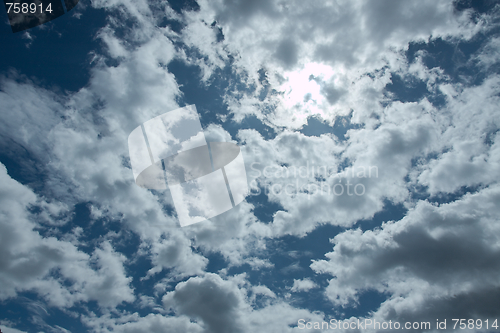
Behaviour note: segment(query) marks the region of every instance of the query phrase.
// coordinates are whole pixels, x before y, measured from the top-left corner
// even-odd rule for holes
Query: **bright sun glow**
[[[332,67],[323,64],[315,63],[308,63],[301,70],[285,73],[286,82],[282,85],[282,89],[285,93],[283,102],[286,108],[292,108],[298,106],[307,111],[305,115],[296,115],[306,117],[312,114],[323,114],[321,106],[324,103],[325,99],[321,92],[321,86],[317,81],[323,82],[331,80],[335,73]]]

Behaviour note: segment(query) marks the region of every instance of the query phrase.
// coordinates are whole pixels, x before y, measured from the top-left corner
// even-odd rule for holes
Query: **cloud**
[[[191,247],[191,242],[180,233],[172,233],[169,239],[153,243],[151,251],[153,257],[152,260],[154,267],[148,271],[148,275],[157,273],[164,269],[169,268],[174,270],[174,274],[176,278],[181,278],[185,276],[196,275],[202,274],[208,262],[208,260],[200,254],[194,253]]]
[[[498,50],[500,45],[500,38],[491,38],[483,48],[483,50],[478,54],[476,58],[483,67],[488,70],[493,66],[498,64],[499,54]]]
[[[500,123],[495,105],[499,102],[498,95],[500,89],[498,76],[491,76],[479,86],[466,88],[459,92],[453,92],[452,87],[448,92],[449,101],[444,110],[448,115],[447,120],[443,119],[443,125],[448,121],[451,126],[447,128],[442,135],[443,141],[441,148],[444,153],[424,166],[422,172],[418,178],[419,183],[428,186],[430,194],[435,194],[439,192],[447,192],[452,193],[464,186],[471,186],[486,185],[496,181],[493,175],[498,166],[498,154],[497,133]]]
[[[117,318],[111,314],[85,316],[82,321],[95,332],[122,332],[126,333],[145,330],[153,332],[238,332],[248,330],[256,330],[260,332],[295,332],[298,320],[302,318],[318,321],[323,320],[323,315],[319,313],[312,313],[306,310],[294,308],[280,300],[276,299],[276,295],[265,286],[252,286],[246,279],[245,275],[235,276],[225,280],[216,274],[208,273],[203,276],[193,277],[176,285],[175,290],[166,293],[162,299],[165,308],[161,314],[151,314],[141,317],[136,313],[122,314]],[[258,310],[253,309],[257,297],[265,297],[268,301]]]
[[[1,329],[3,333],[26,333],[25,331],[21,331],[16,329],[11,328],[1,325],[0,328]]]
[[[166,309],[174,309],[178,315],[185,315],[202,321],[207,332],[238,332],[248,330],[257,330],[263,332],[274,332],[278,331],[289,332],[295,331],[289,326],[296,325],[299,318],[313,318],[321,322],[322,316],[318,314],[313,314],[305,310],[293,308],[287,304],[280,301],[273,302],[258,310],[254,310],[249,306],[244,285],[249,283],[245,281],[227,281],[215,274],[207,274],[203,277],[195,277],[178,284],[174,291],[167,293],[163,298]],[[273,297],[273,293],[269,293],[268,289],[253,288],[254,292],[263,293]]]
[[[496,277],[499,268],[494,260],[499,250],[496,244],[497,227],[495,222],[498,211],[495,204],[499,197],[500,189],[496,184],[475,194],[470,194],[454,202],[438,206],[421,200],[402,220],[387,222],[378,229],[363,232],[359,229],[346,231],[336,236],[332,241],[334,245],[333,252],[326,254],[327,260],[319,260],[312,263],[311,268],[318,273],[328,273],[335,277],[331,279],[326,291],[327,296],[335,304],[344,306],[358,300],[358,296],[369,289],[389,294],[388,298],[375,313],[375,317],[395,320],[412,319],[419,320],[430,319],[435,320],[436,312],[449,318],[457,316],[491,318],[498,314],[490,309],[469,303],[489,293],[496,293],[499,287]],[[465,305],[457,308],[456,301]]]
[[[94,1],[93,6],[106,9],[113,16],[97,35],[105,48],[96,51],[89,84],[71,95],[50,91],[15,73],[1,79],[0,104],[5,107],[0,123],[3,146],[32,177],[23,185],[9,176],[4,166],[0,171],[2,183],[0,231],[2,300],[24,291],[35,291],[51,305],[64,308],[96,300],[102,311],[81,315],[82,322],[96,332],[165,332],[236,332],[240,331],[293,332],[298,319],[323,321],[324,313],[294,308],[270,285],[253,285],[246,277],[230,275],[231,268],[248,264],[254,274],[273,271],[266,242],[287,235],[302,237],[324,223],[350,228],[361,220],[370,220],[389,202],[409,208],[406,218],[388,222],[373,230],[348,229],[334,238],[333,251],[311,265],[316,272],[332,275],[326,294],[336,309],[357,304],[364,292],[374,290],[389,296],[370,316],[381,319],[422,320],[436,315],[492,318],[497,314],[491,305],[498,294],[496,204],[499,194],[496,177],[498,166],[498,75],[491,73],[475,86],[451,81],[442,68],[427,68],[422,51],[411,64],[405,53],[410,43],[432,41],[439,38],[449,42],[466,41],[486,29],[485,21],[472,22],[468,12],[456,13],[452,2],[345,1],[319,2],[221,1],[200,1],[200,10],[175,13],[165,3]],[[252,189],[269,190],[257,202],[250,200],[209,221],[180,230],[169,192],[148,191],[134,185],[126,144],[129,131],[152,117],[177,108],[183,100],[182,88],[167,67],[176,58],[199,67],[201,73],[191,78],[208,84],[218,70],[226,68],[228,86],[222,98],[235,118],[217,115],[223,126],[211,124],[206,130],[209,141],[240,140]],[[70,209],[81,202],[90,206],[89,225],[100,220],[119,222],[123,232],[131,231],[140,238],[139,252],[131,255],[152,260],[144,274],[156,288],[156,298],[133,289],[135,282],[124,267],[131,259],[119,252],[111,233],[96,240],[87,254],[79,248],[86,230],[76,228],[62,236],[57,227],[70,226]],[[341,140],[334,135],[308,136],[299,131],[312,115],[333,126],[340,115],[354,124]],[[411,102],[397,101],[397,94],[389,94],[387,87],[398,76],[406,80],[420,79],[429,92]],[[248,115],[255,115],[264,125],[273,127],[277,135],[267,139],[253,129],[240,129],[233,139],[225,127],[240,122]],[[495,39],[491,39],[472,57],[486,72],[496,67]],[[156,312],[144,316],[116,307],[138,299]],[[206,273],[209,254],[220,253],[226,261],[218,274]],[[311,279],[293,281],[292,292],[321,290]],[[275,203],[271,223],[259,222],[257,210]],[[180,21],[178,32],[155,26],[163,17]],[[447,204],[434,204],[440,194],[454,194]],[[169,290],[162,298],[165,309],[155,303],[162,288]],[[429,101],[437,95],[443,96],[443,105],[437,106]],[[311,166],[326,168],[326,174],[311,173]],[[300,263],[292,263],[282,272],[291,273]],[[331,193],[323,195],[321,186],[326,186]],[[25,151],[29,159],[19,157]]]
[[[117,255],[109,244],[103,244],[103,248],[95,251],[92,258],[80,251],[70,242],[59,240],[54,237],[43,237],[34,229],[38,227],[29,209],[37,205],[39,198],[28,188],[9,177],[4,166],[0,164],[0,175],[3,185],[1,190],[2,204],[0,208],[3,217],[0,224],[1,232],[1,246],[3,255],[0,264],[2,268],[0,279],[3,287],[0,294],[1,299],[15,297],[18,292],[32,290],[37,292],[46,299],[49,304],[61,307],[70,307],[76,302],[82,301],[95,300],[103,307],[113,307],[125,301],[132,301],[134,297],[129,285],[130,280],[126,278],[123,266],[123,256]],[[99,266],[99,270],[93,270],[90,265],[92,260]],[[52,275],[56,272],[60,273],[62,278],[57,278]],[[64,283],[70,284],[67,288]]]
[[[485,27],[481,22],[476,24],[470,19],[468,11],[457,12],[452,1],[440,2],[424,1],[417,4],[388,0],[375,3],[368,1],[328,1],[311,4],[300,2],[283,3],[276,1],[264,2],[220,1],[200,1],[200,11],[184,13],[190,27],[180,34],[185,44],[195,48],[208,59],[206,63],[213,64],[221,61],[221,47],[234,57],[232,68],[234,73],[245,73],[247,86],[257,87],[252,93],[247,89],[236,88],[224,97],[239,122],[247,114],[255,114],[260,120],[264,118],[275,126],[299,128],[306,122],[307,117],[319,113],[325,120],[334,120],[337,115],[346,115],[354,105],[339,100],[342,91],[350,91],[353,96],[352,84],[362,79],[362,74],[375,72],[386,66],[392,68],[398,61],[410,42],[422,42],[432,38],[450,39],[455,38],[468,39]],[[319,94],[329,101],[323,105],[320,99],[310,99],[310,91],[302,91],[305,81],[291,85],[294,73],[304,70],[312,63],[327,66],[334,75]],[[222,30],[224,40],[216,44],[213,37],[202,39],[195,37],[214,33],[209,25],[192,24],[199,22],[215,22]],[[269,95],[259,102],[264,87],[259,75],[261,69],[266,71],[268,81],[275,93]],[[289,88],[292,95],[302,100],[295,105],[282,105]],[[253,109],[237,107],[250,103],[256,104]],[[354,95],[359,102],[365,97]],[[212,48],[206,47],[209,40]],[[238,96],[236,102],[231,96]],[[314,73],[308,72],[306,78]]]
[[[100,333],[109,332],[132,333],[140,331],[158,333],[174,333],[178,332],[197,333],[202,333],[203,329],[199,324],[191,322],[188,318],[184,317],[179,318],[173,317],[166,317],[160,314],[149,314],[144,317],[139,317],[137,313],[129,315],[122,314],[119,319],[108,314],[99,317],[95,316],[82,318],[83,322],[94,331]]]
[[[218,275],[209,274],[204,278],[192,278],[186,282],[177,285],[175,292],[169,293],[163,298],[164,303],[168,306],[173,303],[181,314],[200,318],[206,326],[208,332],[242,332],[242,326],[239,317],[239,309],[244,302],[236,288],[231,290],[222,280]]]
[[[299,292],[304,291],[306,292],[310,290],[318,287],[316,283],[314,283],[311,279],[307,278],[301,280],[299,279],[294,279],[294,281],[293,285],[291,289],[292,292]]]

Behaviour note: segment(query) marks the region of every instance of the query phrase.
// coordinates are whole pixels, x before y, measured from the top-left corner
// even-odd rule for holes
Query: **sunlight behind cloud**
[[[322,90],[322,83],[331,81],[336,82],[338,79],[334,77],[335,73],[332,67],[321,63],[312,62],[306,64],[302,69],[294,71],[286,72],[284,74],[286,80],[280,90],[284,92],[282,101],[285,108],[290,109],[295,109],[299,112],[295,116],[302,119],[312,115],[319,115],[324,118],[325,114],[324,110],[328,102]]]

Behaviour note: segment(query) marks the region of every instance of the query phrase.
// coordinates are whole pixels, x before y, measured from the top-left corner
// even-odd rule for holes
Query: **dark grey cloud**
[[[202,278],[193,278],[184,283],[178,285],[172,295],[168,295],[163,299],[168,305],[172,299],[175,303],[175,307],[179,313],[195,318],[201,319],[206,326],[207,332],[220,333],[236,333],[245,331],[241,325],[240,312],[239,308],[243,305],[240,297],[229,282],[224,282],[218,275],[210,274]]]
[[[325,96],[330,104],[335,104],[346,92],[345,90],[341,89],[337,89],[336,90],[334,86],[326,86],[322,87],[322,92]]]
[[[275,55],[278,60],[283,64],[285,68],[290,69],[294,67],[298,60],[298,48],[296,43],[292,40],[288,39],[289,40],[284,40],[280,42],[277,48]]]

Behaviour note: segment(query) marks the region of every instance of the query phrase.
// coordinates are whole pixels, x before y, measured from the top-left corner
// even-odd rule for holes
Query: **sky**
[[[5,10],[0,11],[0,328],[3,333],[35,332],[206,333],[273,332],[397,332],[396,323],[408,332],[496,332],[500,323],[500,2],[489,0],[432,1],[366,0],[307,1],[257,0],[165,1],[153,0],[82,0],[68,13],[34,28],[13,33]],[[195,105],[207,142],[232,142],[241,148],[249,190],[243,202],[211,219],[181,228],[171,191],[146,189],[135,184],[127,140],[130,132],[151,118],[188,105]]]

